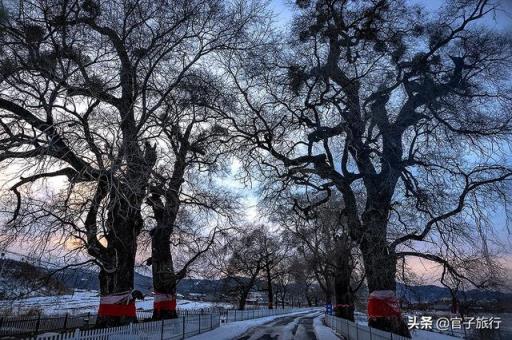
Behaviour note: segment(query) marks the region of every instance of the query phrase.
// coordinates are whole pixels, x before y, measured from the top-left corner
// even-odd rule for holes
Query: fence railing
[[[387,332],[363,325],[358,324],[349,320],[340,318],[330,315],[325,315],[325,321],[326,325],[335,331],[339,335],[343,336],[347,340],[410,340],[410,339],[393,333]]]
[[[32,336],[46,332],[65,332],[71,330],[80,329],[83,331],[100,331],[91,329],[95,326],[97,315],[88,313],[79,315],[50,316],[44,317],[40,316],[20,317],[6,316],[4,317],[0,316],[0,337],[5,336]],[[178,310],[178,315],[180,320],[184,319],[186,324],[193,323],[197,320],[202,320],[202,322],[212,315],[223,322],[230,322],[246,320],[301,311],[311,310],[311,308],[280,308],[276,309],[270,309],[228,310],[214,309]],[[137,318],[140,322],[137,327],[143,324],[151,324],[152,311],[137,311]],[[186,326],[191,329],[195,329],[195,326]],[[168,320],[165,322],[177,322],[174,320]]]
[[[246,310],[227,310],[222,314],[224,322],[230,322],[247,320],[276,315],[286,314],[294,312],[305,311],[313,309],[311,308],[286,308],[282,309],[268,309]]]
[[[311,308],[284,308],[286,309],[258,310],[228,310],[223,313],[193,314],[184,315],[176,319],[139,323],[119,327],[99,329],[90,329],[82,330],[78,328],[74,331],[60,334],[52,333],[47,333],[32,337],[26,338],[26,340],[94,340],[98,339],[127,340],[171,340],[184,339],[219,327],[221,322],[221,317],[227,322],[232,322],[303,311],[311,310]]]
[[[204,332],[212,330],[220,326],[220,315],[216,313],[202,314],[190,315],[187,317],[181,317],[174,319],[133,324],[125,326],[100,329],[81,330],[77,328],[75,331],[59,334],[52,333],[39,335],[25,339],[30,340],[91,340],[95,339],[128,340],[132,339],[143,340],[174,340],[187,338]]]
[[[69,314],[57,316],[24,316],[20,317],[16,316],[0,316],[0,336],[20,336],[52,331],[60,331],[73,330],[77,328],[88,329],[95,326],[97,314],[86,313],[88,314],[71,315]],[[195,310],[178,310],[178,316],[188,318],[198,315],[219,314],[218,310],[210,309],[199,309]],[[138,321],[150,321],[153,311],[136,311]]]

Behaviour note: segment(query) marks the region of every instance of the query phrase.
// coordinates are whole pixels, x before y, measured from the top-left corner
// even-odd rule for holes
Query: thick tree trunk
[[[324,277],[325,277],[325,288],[324,292],[326,297],[326,304],[334,304],[335,300],[335,293],[333,285],[334,285],[334,279],[331,275],[332,275],[332,272],[330,276],[326,274]]]
[[[354,321],[354,298],[351,286],[352,267],[351,262],[351,244],[347,237],[343,237],[343,234],[336,243],[336,251],[335,274],[334,286],[336,303],[334,308],[335,316]]]
[[[186,165],[185,159],[187,152],[187,148],[182,146],[178,155],[168,189],[163,193],[153,193],[148,200],[148,204],[152,207],[157,223],[157,227],[151,231],[152,245],[152,255],[151,259],[153,278],[153,286],[155,295],[154,306],[153,319],[156,320],[177,318],[176,304],[177,282],[177,276],[174,269],[172,255],[170,247],[170,238],[173,232],[173,226],[176,220],[180,206],[179,192],[182,184]],[[165,204],[162,200],[163,196],[165,199]],[[181,270],[186,271],[186,267]]]
[[[366,216],[365,223],[365,232],[360,245],[364,263],[369,293],[368,306],[369,326],[401,335],[410,337],[410,333],[407,326],[401,317],[399,304],[396,294],[396,264],[397,260],[394,251],[390,250],[386,238],[386,232],[387,222],[385,218],[375,217],[376,213],[372,216]]]
[[[134,263],[133,258],[127,257],[120,257],[118,263],[118,269],[112,273],[108,272],[103,269],[100,272],[99,276],[101,296],[96,327],[111,327],[136,322],[135,306],[135,302],[132,296],[132,286],[134,274]]]
[[[135,257],[136,251],[136,245],[135,232],[139,227],[140,220],[135,216],[138,214],[132,214],[133,218],[125,218],[127,217],[117,213],[110,216],[111,225],[111,229],[109,233],[106,237],[108,243],[107,248],[108,257],[112,261],[110,265],[102,268],[99,274],[100,290],[101,295],[96,326],[101,327],[112,327],[137,321],[135,311],[135,301],[132,295],[133,287]]]
[[[153,285],[155,295],[153,317],[154,320],[168,319],[177,318],[176,303],[176,298],[177,278],[174,270],[172,257],[169,244],[169,240],[171,229],[164,225],[160,225],[151,232],[152,242],[152,263]]]
[[[140,148],[132,112],[127,108],[122,125],[123,141],[122,148],[125,155],[126,171],[124,175],[117,177],[102,178],[98,184],[98,190],[93,200],[86,222],[89,253],[97,258],[102,264],[99,276],[101,298],[96,325],[100,327],[106,327],[117,326],[137,321],[133,288],[134,282],[134,269],[137,246],[137,237],[142,229],[143,223],[140,208],[146,192],[149,176],[152,168],[156,162],[156,153],[155,148],[146,143],[144,151]],[[104,226],[106,231],[104,237],[108,243],[104,248],[97,239],[97,217],[101,201],[106,198],[108,192],[108,204],[107,219]]]

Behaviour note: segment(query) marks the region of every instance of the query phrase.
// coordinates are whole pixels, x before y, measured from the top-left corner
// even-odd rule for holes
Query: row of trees
[[[225,163],[221,157],[226,150],[225,143],[230,138],[220,123],[223,119],[209,106],[222,106],[225,99],[218,91],[218,77],[210,66],[220,52],[241,48],[251,27],[260,14],[257,3],[227,4],[222,1],[64,1],[35,0],[2,2],[0,67],[1,161],[4,171],[15,170],[10,189],[14,196],[14,206],[5,224],[6,240],[29,235],[35,244],[38,237],[44,244],[77,242],[98,266],[102,300],[98,325],[108,325],[133,321],[135,309],[131,296],[137,250],[141,238],[148,238],[155,293],[155,318],[175,317],[176,281],[185,276],[189,265],[211,246],[216,231],[198,231],[206,219],[231,217],[234,204],[230,195],[208,181],[214,173],[223,170]],[[180,271],[175,268],[170,247],[175,241],[194,255],[184,260]],[[52,191],[41,194],[35,185],[51,178],[57,179]],[[190,207],[188,215],[180,207],[184,205]]]
[[[480,20],[500,8],[489,0],[449,0],[437,15],[403,1],[314,0],[296,2],[296,14],[287,32],[281,32],[273,25],[267,7],[258,1],[31,0],[2,2],[0,16],[0,162],[15,204],[7,201],[2,243],[38,238],[43,249],[72,241],[100,268],[100,285],[105,307],[131,296],[136,256],[147,248],[155,292],[155,318],[175,317],[176,284],[195,261],[212,248],[220,234],[226,256],[215,257],[225,274],[240,280],[240,308],[248,294],[247,285],[263,276],[268,284],[269,303],[273,302],[272,281],[279,266],[289,259],[284,241],[258,229],[235,240],[227,226],[237,219],[238,199],[215,179],[227,169],[231,157],[238,157],[248,180],[260,182],[264,205],[272,223],[285,228],[283,239],[294,239],[294,257],[307,266],[330,302],[335,302],[339,315],[353,320],[354,293],[365,281],[369,292],[369,325],[406,335],[395,293],[399,264],[413,256],[436,262],[444,268],[443,279],[459,282],[466,279],[479,286],[495,284],[499,273],[488,240],[492,225],[489,212],[507,207],[512,173],[507,155],[512,125],[512,101],[509,76],[502,71],[512,67],[511,38],[479,24]],[[134,303],[125,308],[100,307],[100,326],[133,320]],[[475,278],[476,262],[489,265],[481,280]],[[48,192],[40,189],[45,181],[54,183]],[[176,254],[182,267],[176,268]]]

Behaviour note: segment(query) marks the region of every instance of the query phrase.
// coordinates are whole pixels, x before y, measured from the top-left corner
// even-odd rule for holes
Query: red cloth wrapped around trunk
[[[380,290],[378,291],[374,291],[369,295],[368,300],[368,314],[369,318],[392,317],[398,316],[399,317],[401,316],[400,311],[400,306],[399,301],[396,297],[394,291],[390,290]]]
[[[154,309],[156,312],[167,311],[175,311],[176,309],[176,296],[175,294],[171,294],[161,293],[155,292],[154,303]]]
[[[100,297],[100,304],[98,312],[98,317],[136,317],[136,311],[135,302],[131,295],[131,292],[123,292],[125,293],[113,294]]]

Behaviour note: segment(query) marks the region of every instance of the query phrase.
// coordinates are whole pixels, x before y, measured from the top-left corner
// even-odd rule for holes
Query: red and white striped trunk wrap
[[[133,318],[137,316],[136,315],[135,301],[132,296],[131,291],[126,292],[113,294],[102,296],[100,298],[100,304],[98,312],[98,317],[129,317]]]
[[[390,290],[377,290],[370,293],[368,299],[368,317],[371,318],[394,317],[400,317],[400,306],[398,298],[396,296],[394,291]]]
[[[165,311],[175,311],[176,309],[176,296],[175,294],[154,292],[154,309],[156,312]]]

